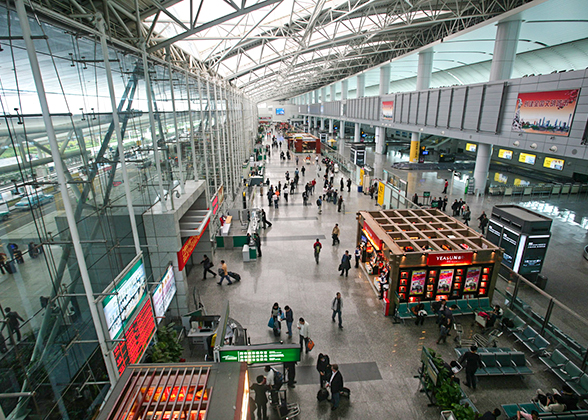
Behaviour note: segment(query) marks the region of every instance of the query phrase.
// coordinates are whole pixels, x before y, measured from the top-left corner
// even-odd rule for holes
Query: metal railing
[[[531,196],[554,197],[562,197],[575,195],[578,196],[583,195],[588,197],[588,184],[565,184],[552,183],[548,184],[542,184],[525,186],[509,185],[497,185],[493,184],[488,187],[488,194],[494,196]]]

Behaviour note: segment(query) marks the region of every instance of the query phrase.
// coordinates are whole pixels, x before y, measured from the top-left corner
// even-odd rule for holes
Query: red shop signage
[[[201,235],[189,237],[188,239],[177,254],[178,260],[178,267],[179,271],[182,271],[189,259],[195,248],[205,231],[209,223],[210,219],[207,221],[205,226],[200,234]]]
[[[379,250],[383,249],[382,248],[382,242],[369,226],[364,220],[363,227],[364,230],[367,235],[366,235],[378,249]]]
[[[472,263],[473,257],[473,252],[461,252],[459,253],[450,253],[428,254],[427,261],[427,265],[432,266],[457,265],[467,265]]]

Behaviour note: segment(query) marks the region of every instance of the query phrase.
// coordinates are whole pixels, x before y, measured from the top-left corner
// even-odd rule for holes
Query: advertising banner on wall
[[[394,114],[394,101],[382,101],[382,118],[388,120],[393,120]]]
[[[182,271],[189,259],[198,243],[205,232],[210,221],[209,219],[199,235],[195,236],[189,237],[180,250],[177,254],[178,258],[178,270]]]
[[[155,289],[152,295],[153,305],[158,324],[162,320],[177,290],[173,266],[169,265],[159,285]]]
[[[515,111],[512,124],[512,131],[539,134],[544,134],[562,136],[569,136],[570,127],[573,119],[579,93],[579,89],[568,90],[541,92],[518,93]]]

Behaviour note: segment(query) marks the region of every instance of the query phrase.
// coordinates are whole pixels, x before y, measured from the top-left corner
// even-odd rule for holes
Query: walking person
[[[208,255],[203,255],[203,260],[199,263],[204,266],[203,267],[204,269],[203,276],[202,280],[205,280],[207,272],[211,273],[215,278],[218,275],[210,269],[214,266],[213,265],[212,261],[206,256]]]
[[[308,347],[308,340],[310,339],[309,330],[309,323],[306,321],[301,316],[297,325],[299,332],[301,354],[303,349],[305,350],[305,354],[309,352]]]
[[[346,250],[344,255],[342,257],[341,262],[339,266],[339,271],[341,271],[340,276],[343,276],[344,273],[346,278],[347,276],[348,278],[348,274],[350,267],[351,269],[350,259],[351,261],[351,255],[350,255],[348,250]]]
[[[319,373],[320,387],[323,388],[325,383],[329,381],[331,375],[330,374],[331,371],[330,366],[330,360],[328,355],[320,353],[318,357],[316,368]]]
[[[465,366],[466,374],[466,380],[465,385],[474,389],[476,389],[476,385],[477,381],[475,374],[478,368],[481,367],[481,359],[477,352],[477,346],[471,346],[469,351],[463,354],[459,360],[459,363],[463,366]]]
[[[318,238],[317,238],[315,243],[313,245],[314,257],[317,264],[319,263],[319,258],[320,252],[322,248],[322,244],[320,242]]]
[[[9,332],[11,340],[13,339],[11,334],[16,333],[17,341],[21,341],[20,323],[25,321],[16,311],[12,311],[10,307],[5,307],[5,316],[7,324],[9,328]]]
[[[448,201],[448,199],[446,195],[442,200],[442,211],[445,212],[447,207]]]
[[[343,201],[344,201],[341,195],[340,194],[337,202],[338,210],[338,212],[341,212]]]
[[[316,202],[318,209],[318,213],[321,214],[322,212],[322,196],[319,196]]]
[[[359,268],[359,264],[361,255],[361,250],[360,245],[358,245],[355,250],[354,254],[355,258],[355,268]]]
[[[295,378],[296,374],[296,366],[297,362],[293,361],[289,362],[285,362],[284,365],[284,369],[287,373],[288,383],[288,387],[291,388],[295,388],[295,384],[296,382]]]
[[[449,184],[447,179],[445,179],[444,186],[444,190],[443,188],[442,194],[446,194],[447,192],[448,186]]]
[[[343,301],[340,292],[337,292],[336,297],[333,299],[332,304],[332,321],[335,322],[335,318],[337,314],[338,317],[338,325],[340,329],[343,329],[342,322],[342,315]]]
[[[352,182],[350,178],[348,178],[347,181],[347,191],[350,192],[350,190]]]
[[[284,309],[284,318],[286,322],[287,326],[287,333],[289,338],[293,337],[292,336],[293,313],[292,309],[288,305],[287,304]]]
[[[273,225],[267,219],[266,213],[264,209],[261,209],[261,218],[264,230],[265,228],[266,230],[266,225],[269,225],[270,228]]]
[[[226,278],[230,286],[233,283],[228,275],[228,269],[226,264],[224,260],[221,260],[221,268],[219,268],[219,274],[221,277],[218,283],[216,284],[221,285],[222,285],[223,280]]]
[[[342,177],[340,180],[340,191],[343,192],[344,190],[344,186],[345,186],[344,182],[344,178]]]
[[[301,171],[303,177],[305,176],[305,172],[306,170],[304,166],[302,166]]]
[[[471,219],[471,212],[469,206],[465,205],[465,209],[463,212],[463,216],[464,224],[467,226],[469,226],[469,222]]]
[[[340,231],[340,229],[337,224],[336,223],[332,231],[332,236],[333,242],[332,244],[333,246],[340,243],[339,237]]]
[[[252,384],[251,388],[255,393],[255,402],[257,406],[257,420],[268,420],[267,411],[267,403],[268,401],[266,391],[267,391],[266,378],[262,375],[258,375],[256,379],[256,383]]]
[[[330,379],[326,387],[330,387],[331,393],[332,411],[336,410],[339,404],[340,400],[340,393],[343,388],[344,384],[343,378],[339,370],[338,364],[332,364],[331,367],[332,374]]]
[[[452,214],[454,217],[459,215],[459,211],[460,205],[457,200],[456,198],[455,200],[451,207],[453,211],[453,214]]]
[[[481,230],[482,234],[485,234],[485,230],[487,226],[489,221],[487,216],[485,213],[485,211],[482,211],[482,214],[478,217],[479,223],[479,227]]]

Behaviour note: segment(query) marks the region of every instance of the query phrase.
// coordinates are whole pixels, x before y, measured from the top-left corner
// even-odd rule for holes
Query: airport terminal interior
[[[260,402],[266,396],[268,419],[404,419],[487,420],[497,418],[588,419],[588,49],[586,0],[132,0],[0,0],[0,419],[196,419],[200,420],[263,419]],[[339,369],[344,387],[327,366],[325,398],[317,365],[323,354]],[[284,314],[294,315],[290,328]]]

